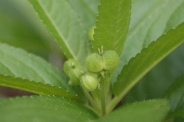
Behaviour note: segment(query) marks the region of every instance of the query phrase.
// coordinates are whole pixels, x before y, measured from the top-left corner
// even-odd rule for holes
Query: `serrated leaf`
[[[167,88],[172,84],[172,82],[184,72],[184,69],[181,67],[184,67],[184,57],[183,59],[184,51],[184,44],[181,45],[181,46],[171,53],[171,55],[167,56],[164,60],[152,69],[131,91],[127,96],[126,94],[126,102],[130,102],[142,100],[162,97]],[[164,28],[164,32],[166,32],[173,28],[174,28],[179,24],[184,21],[184,15],[183,17],[184,9],[184,3],[179,3],[183,1],[173,1],[168,4],[175,4],[172,9],[167,9],[166,8],[171,6],[167,5],[162,9],[166,9],[165,13],[170,13],[169,18],[165,15],[163,16],[159,16],[159,18],[163,18],[161,20],[166,17],[168,18],[167,22],[165,21],[166,26],[164,27],[158,25],[156,28],[159,30],[163,30]],[[135,22],[139,20],[139,16],[141,18],[143,14],[150,10],[146,10],[152,7],[149,7],[155,4],[152,4],[156,1],[154,0],[150,1],[138,0],[139,1],[133,0],[133,4],[132,17],[136,18],[135,17],[138,19],[131,19],[132,21],[134,20]],[[121,61],[123,62],[125,58],[122,58]],[[158,3],[164,1],[157,1]],[[145,19],[148,16],[144,16]],[[153,11],[157,9],[152,9]],[[154,7],[157,8],[157,5]],[[155,23],[159,24],[158,22]],[[155,36],[157,35],[152,34]],[[151,30],[151,29],[152,28],[148,29]],[[144,11],[142,10],[145,9]]]
[[[184,75],[183,75],[178,78],[176,80],[168,89],[165,94],[165,96],[168,100],[169,99],[170,104],[171,108],[170,113],[170,117],[184,117],[184,97],[183,99],[184,93]]]
[[[124,100],[125,103],[130,102],[138,101],[148,99],[159,98],[163,97],[163,96],[165,92],[168,88],[175,80],[178,77],[184,73],[184,56],[184,44],[183,44],[180,46],[157,65],[147,74],[136,84],[126,96]]]
[[[31,122],[35,121],[44,122],[86,122],[88,121],[96,118],[96,115],[91,111],[83,106],[80,105],[73,101],[66,99],[62,97],[42,96],[34,96],[32,97],[28,97],[18,98],[7,100],[0,102],[0,121],[3,122]]]
[[[171,19],[173,19],[174,18],[170,18],[180,6],[184,1],[182,0],[175,1],[171,0],[154,0],[150,1],[140,0],[135,0],[131,3],[133,3],[132,10],[132,22],[131,20],[130,30],[127,38],[127,42],[125,46],[125,49],[122,55],[125,55],[121,57],[124,57],[123,61],[125,61],[125,65],[131,57],[136,55],[138,53],[145,47],[150,44],[153,40],[155,40],[164,33],[171,29],[176,27],[179,24],[184,21],[181,21],[181,22],[176,24],[170,28],[167,27],[168,26],[169,26],[167,22]],[[167,31],[165,29],[166,27],[168,28]]]
[[[66,84],[66,76],[56,68],[42,59],[34,55],[28,53],[23,50],[9,46],[5,44],[0,44],[0,74],[2,74],[8,76],[18,77],[24,79],[33,80],[33,81],[45,83],[57,86],[63,88],[61,89],[66,89],[67,85]]]
[[[94,34],[94,39],[92,42],[92,48],[93,52],[98,52],[98,48],[102,48],[100,47],[103,46],[104,50],[114,50],[119,54],[121,54],[126,38],[128,30],[130,19],[131,4],[131,0],[121,0],[111,1],[101,0],[101,2],[99,6],[99,14],[97,17],[96,28]]]
[[[171,29],[184,22],[183,10],[182,10],[184,2],[183,0],[176,0],[178,1],[172,0],[133,0],[132,3],[131,19],[129,32],[128,34],[126,43],[123,52],[121,56],[121,61],[115,72],[113,77],[113,81],[116,81],[116,79],[118,75],[121,71],[124,66],[128,63],[131,58],[138,54],[141,50],[147,46],[153,41],[155,40],[164,33],[168,32]]]
[[[184,31],[183,33],[184,27],[184,23],[183,23],[180,25],[175,29],[174,29],[163,35],[156,41],[152,43],[146,48],[141,51],[135,58],[131,59],[131,60],[123,69],[118,77],[118,79],[116,83],[114,84],[113,89],[114,93],[120,97],[124,96],[145,74],[153,67],[158,63],[171,52],[175,49],[181,44],[183,43],[184,37]]]
[[[80,102],[82,101],[82,100],[78,98],[75,94],[72,93],[62,89],[62,88],[39,82],[31,81],[24,79],[11,77],[9,76],[0,75],[0,84],[1,86],[5,86],[19,89],[27,91],[38,94],[43,95],[51,95],[62,96],[72,99],[76,100]]]
[[[161,122],[163,120],[167,113],[169,109],[169,106],[166,100],[148,100],[150,101],[139,102],[127,105],[124,106],[119,108],[107,116],[103,117],[96,121],[94,122]]]
[[[69,58],[74,58],[80,60],[82,63],[84,59],[90,52],[90,49],[88,35],[88,31],[90,27],[94,25],[96,12],[93,8],[92,10],[91,7],[90,1],[82,0],[74,2],[78,4],[76,5],[72,3],[75,1],[67,0],[56,0],[52,1],[38,0],[30,0],[30,2],[33,6],[42,20],[54,37],[58,43],[60,45],[61,49],[68,59]],[[94,1],[96,2],[93,1],[93,3],[98,3],[98,0]]]

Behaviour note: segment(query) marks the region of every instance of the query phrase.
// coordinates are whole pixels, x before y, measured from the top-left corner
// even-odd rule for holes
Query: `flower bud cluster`
[[[110,51],[106,51],[101,54],[95,53],[93,53],[86,58],[86,66],[89,71],[94,72],[96,73],[101,71],[103,70],[110,71],[108,70],[113,70],[119,63],[119,55],[114,51],[108,50]]]
[[[85,68],[82,68],[79,62],[73,59],[71,59],[67,60],[64,64],[64,71],[69,77],[70,78],[69,85],[82,85],[82,87],[86,89],[88,91],[92,91],[96,89],[99,84],[99,82],[96,76],[97,75],[95,75],[91,73],[86,73],[84,69]]]
[[[99,79],[98,74],[103,72],[113,70],[119,63],[119,55],[114,51],[108,50],[110,51],[106,51],[100,54],[101,53],[93,53],[91,54],[87,57],[85,62],[87,71],[85,71],[83,67],[81,67],[80,63],[77,61],[73,59],[70,59],[64,63],[64,72],[68,75],[70,79],[69,84],[74,85],[80,85],[88,91],[94,91],[99,85]]]

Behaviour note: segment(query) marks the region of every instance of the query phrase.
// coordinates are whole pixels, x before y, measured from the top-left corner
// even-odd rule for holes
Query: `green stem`
[[[93,108],[92,106],[87,105],[85,106],[91,110],[96,113],[97,116],[98,114],[99,118],[101,116],[99,111]]]
[[[100,82],[101,92],[100,90],[101,94],[101,107],[102,113],[101,111],[102,115],[105,115],[106,113],[106,106],[109,99],[110,91],[109,93],[110,86],[109,88],[110,84],[109,81],[110,83],[110,75],[105,73],[106,72],[101,72],[101,78]]]
[[[96,105],[96,102],[95,101],[89,93],[90,92],[87,92],[84,88],[80,87],[83,92],[93,107],[97,106]]]
[[[96,106],[95,106],[99,113],[100,115],[101,113],[101,96],[100,92],[101,94],[100,90],[96,89],[96,90],[91,92],[91,94],[94,99],[96,103]]]
[[[106,113],[106,103],[105,102],[106,98],[105,95],[106,97],[105,92],[105,80],[102,80],[105,78],[102,78],[101,83],[101,105],[102,115],[105,115]]]
[[[120,98],[116,96],[116,98],[115,96],[109,104],[108,103],[107,110],[107,114],[111,112],[116,106],[120,101]]]
[[[128,92],[124,92],[119,95],[114,97],[108,105],[107,108],[107,113],[110,113],[122,99],[126,94]]]
[[[93,98],[90,93],[83,88],[82,87],[83,91],[83,92],[88,99],[92,107],[88,106],[90,109],[91,109],[100,116],[101,116],[101,113],[98,102],[96,97]]]

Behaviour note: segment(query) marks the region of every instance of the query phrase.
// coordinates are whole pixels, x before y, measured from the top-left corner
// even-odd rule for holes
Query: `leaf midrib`
[[[45,15],[48,19],[50,21],[46,21],[48,22],[53,26],[57,33],[57,34],[61,40],[63,40],[64,43],[67,48],[73,57],[74,59],[78,59],[77,58],[73,52],[70,47],[66,42],[66,40],[63,35],[64,34],[59,33],[61,32],[57,30],[59,30],[57,26],[55,25],[53,21],[47,13],[46,11],[45,13],[45,9],[42,7],[40,2],[38,1],[37,1],[39,6],[43,11]],[[54,36],[52,37],[55,38],[57,40]],[[46,26],[47,26],[47,25],[46,24]],[[51,31],[50,30],[50,32],[51,32]],[[61,46],[61,48],[62,48],[62,47]]]

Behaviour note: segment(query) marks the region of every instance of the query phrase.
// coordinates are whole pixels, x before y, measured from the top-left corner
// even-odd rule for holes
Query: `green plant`
[[[137,0],[101,0],[98,9],[98,15],[96,19],[96,8],[99,2],[98,0],[56,0],[52,1],[38,0],[30,0],[30,2],[47,28],[51,33],[60,46],[62,51],[69,60],[64,65],[64,73],[44,60],[32,54],[30,54],[21,49],[14,48],[5,44],[0,44],[0,85],[11,87],[39,94],[41,96],[20,97],[12,98],[0,101],[0,121],[3,122],[15,121],[22,122],[42,121],[47,122],[68,121],[83,122],[87,121],[104,122],[118,121],[133,122],[163,122],[180,121],[184,115],[183,89],[184,85],[184,68],[182,50],[184,39],[184,19],[183,12],[184,0],[175,1],[171,0],[155,0],[151,1]],[[94,33],[93,37],[87,32]],[[168,74],[172,71],[175,72],[172,75]],[[176,47],[178,52],[173,52]],[[94,28],[94,32],[89,29]],[[174,55],[169,55],[172,51]],[[180,55],[175,58],[175,54]],[[165,62],[160,62],[163,58]],[[168,66],[173,66],[170,70]],[[95,67],[97,63],[99,67]]]

